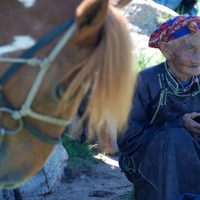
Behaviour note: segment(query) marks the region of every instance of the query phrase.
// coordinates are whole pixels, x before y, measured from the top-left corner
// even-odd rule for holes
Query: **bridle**
[[[4,107],[0,107],[0,114],[4,113],[8,113],[11,117],[13,119],[18,122],[18,127],[14,130],[8,129],[0,126],[0,137],[6,134],[10,135],[14,135],[21,131],[24,128],[28,129],[32,134],[44,142],[51,144],[59,144],[62,140],[62,136],[59,138],[54,138],[47,136],[42,133],[35,127],[26,120],[25,117],[33,118],[43,122],[65,127],[70,124],[71,120],[66,120],[50,116],[35,112],[31,108],[32,104],[37,93],[40,87],[45,75],[52,65],[52,63],[56,58],[63,48],[67,43],[73,34],[76,28],[74,21],[75,20],[71,18],[51,31],[46,35],[37,41],[35,45],[29,49],[19,58],[4,58],[0,57],[0,62],[8,62],[13,63],[10,68],[6,71],[0,79],[0,100]],[[39,71],[29,92],[23,104],[19,110],[16,110],[13,106],[5,96],[2,91],[3,85],[23,64],[27,64],[32,67],[39,67]],[[42,59],[37,58],[33,57],[33,54],[61,34],[62,33],[64,34],[51,51],[48,56]]]

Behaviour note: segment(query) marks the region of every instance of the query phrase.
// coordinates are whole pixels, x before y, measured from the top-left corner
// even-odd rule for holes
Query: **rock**
[[[68,156],[66,151],[62,145],[58,145],[50,156],[40,172],[35,176],[31,179],[24,185],[19,188],[22,198],[28,199],[27,200],[32,198],[35,197],[45,196],[47,194],[54,192],[55,189],[64,173],[64,168],[66,167]]]
[[[0,199],[3,199],[3,192],[4,191],[0,190]]]
[[[145,68],[156,64],[165,60],[165,59],[159,49],[151,48],[148,47],[148,43],[151,33],[155,31],[159,24],[163,23],[165,21],[170,18],[178,15],[177,13],[170,9],[151,0],[132,0],[128,5],[124,7],[122,11],[129,21],[130,22],[130,26],[131,38],[134,44],[134,52],[132,53],[136,54],[137,65],[136,67],[137,71],[139,71]]]
[[[132,0],[123,10],[124,14],[132,25],[132,31],[149,36],[156,28],[159,24],[174,16],[177,16],[178,14],[172,10],[151,0]]]
[[[0,190],[0,200],[15,200],[15,194],[13,190],[2,189],[4,190]]]

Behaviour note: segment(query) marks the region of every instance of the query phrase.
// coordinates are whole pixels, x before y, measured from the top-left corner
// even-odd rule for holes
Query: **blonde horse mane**
[[[133,69],[131,68],[133,64],[132,45],[130,40],[128,24],[125,18],[119,10],[110,5],[109,12],[102,30],[101,41],[90,56],[73,68],[69,70],[67,77],[69,78],[74,72],[76,74],[64,95],[62,106],[62,112],[66,112],[68,108],[67,100],[69,102],[69,97],[73,97],[73,106],[70,106],[71,112],[74,115],[80,102],[84,95],[86,86],[88,82],[92,82],[91,95],[90,93],[86,114],[89,118],[88,124],[90,133],[101,131],[106,126],[110,125],[116,128],[117,132],[121,132],[123,128],[125,128],[132,102],[133,88],[135,78]]]

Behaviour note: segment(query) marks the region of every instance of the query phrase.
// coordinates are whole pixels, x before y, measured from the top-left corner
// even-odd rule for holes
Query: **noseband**
[[[0,127],[0,136],[5,134],[14,135],[21,131],[24,128],[28,129],[32,134],[41,140],[47,143],[52,144],[59,144],[62,140],[62,136],[59,138],[54,138],[47,136],[42,133],[35,127],[26,120],[25,119],[27,116],[38,120],[44,122],[60,126],[67,126],[72,120],[65,120],[42,114],[35,112],[31,109],[32,104],[35,97],[47,72],[52,65],[52,63],[56,58],[63,48],[67,43],[71,37],[74,32],[76,27],[73,19],[70,19],[65,22],[57,27],[46,35],[37,41],[35,45],[29,49],[19,58],[0,58],[0,62],[9,62],[14,63],[3,75],[0,79],[0,100],[4,107],[0,107],[0,113],[8,113],[11,117],[13,119],[18,122],[18,129],[12,130],[2,127]],[[32,86],[30,91],[27,96],[20,110],[16,110],[13,106],[3,94],[2,88],[4,83],[23,65],[21,64],[27,64],[33,67],[39,67],[39,71]],[[34,58],[33,55],[40,49],[46,45],[62,33],[64,34],[51,51],[49,55],[43,59]]]

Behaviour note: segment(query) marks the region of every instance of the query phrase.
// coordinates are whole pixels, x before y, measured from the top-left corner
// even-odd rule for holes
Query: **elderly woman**
[[[130,181],[134,184],[136,200],[189,200],[200,199],[200,147],[198,140],[200,133],[200,122],[198,118],[200,115],[200,86],[199,82],[200,76],[200,17],[196,16],[179,16],[169,20],[163,24],[150,36],[149,47],[159,48],[166,58],[166,62],[157,65],[146,69],[139,73],[135,96],[127,130],[122,136],[118,138],[118,143],[121,154],[119,161],[119,165]]]

